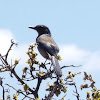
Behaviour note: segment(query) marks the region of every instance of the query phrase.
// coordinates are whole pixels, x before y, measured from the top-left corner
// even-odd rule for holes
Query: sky
[[[66,65],[83,65],[79,68],[72,69],[70,70],[77,71],[83,71],[81,72],[87,71],[87,72],[92,74],[94,79],[96,82],[96,87],[100,89],[99,83],[100,84],[99,78],[100,74],[100,45],[99,47],[100,39],[100,1],[98,0],[58,0],[42,0],[44,1],[38,0],[28,0],[30,1],[24,0],[15,0],[17,1],[12,0],[6,1],[8,0],[0,0],[0,52],[1,54],[5,54],[5,53],[9,47],[10,43],[10,40],[13,39],[18,43],[18,47],[14,47],[9,57],[13,59],[20,59],[21,57],[20,65],[25,66],[25,61],[27,60],[27,56],[25,54],[29,45],[34,43],[37,36],[37,32],[28,28],[28,26],[35,26],[39,24],[42,24],[48,26],[51,32],[53,38],[54,38],[60,49],[59,53],[63,60],[60,63],[61,66]],[[42,62],[45,59],[41,59]]]

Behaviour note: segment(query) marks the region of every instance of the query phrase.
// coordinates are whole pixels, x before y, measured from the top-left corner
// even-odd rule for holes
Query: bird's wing
[[[51,36],[44,34],[40,36],[39,36],[36,41],[37,41],[37,42],[41,48],[42,48],[51,55],[52,55],[52,56],[57,54],[59,51],[59,49],[57,45]]]

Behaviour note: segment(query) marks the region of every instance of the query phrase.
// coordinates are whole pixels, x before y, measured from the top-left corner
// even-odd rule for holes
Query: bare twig
[[[2,85],[3,91],[3,100],[5,100],[5,94],[4,87]]]
[[[59,100],[64,100],[64,98],[65,98],[67,94],[66,94]]]
[[[80,97],[78,92],[77,89],[75,82],[74,85],[76,91],[75,92],[77,95],[76,94],[77,100],[79,100],[79,96]]]
[[[68,65],[70,66],[64,66],[60,68],[62,69],[68,67],[79,67],[83,65],[76,66],[72,65]]]
[[[22,85],[26,83],[23,81],[22,80],[16,73],[15,70],[12,70],[12,72],[13,74]],[[29,86],[29,90],[33,95],[34,93],[34,92]]]
[[[7,61],[7,58],[10,51],[14,44],[15,44],[13,40],[11,40],[11,45],[7,52],[5,56],[5,60]],[[16,43],[16,45],[17,45],[17,44]]]
[[[77,94],[75,95],[77,98],[77,100],[79,100],[79,96],[80,98],[78,91],[77,90],[76,83],[74,82],[72,83],[65,83],[68,85],[73,85],[75,88],[75,92],[73,92]]]
[[[4,84],[12,88],[18,93],[20,93],[24,95],[26,99],[26,97],[27,97],[31,99],[34,99],[25,94],[20,90],[15,89],[14,87],[8,84]]]
[[[3,83],[2,79],[4,79],[0,77],[0,86],[2,87],[3,91],[3,100],[5,100],[4,94],[5,95],[3,84]]]

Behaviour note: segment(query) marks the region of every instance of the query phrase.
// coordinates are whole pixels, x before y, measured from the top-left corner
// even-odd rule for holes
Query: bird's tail
[[[62,76],[62,72],[60,68],[60,66],[58,60],[54,57],[56,56],[52,56],[51,59],[53,66],[57,76],[61,77]]]

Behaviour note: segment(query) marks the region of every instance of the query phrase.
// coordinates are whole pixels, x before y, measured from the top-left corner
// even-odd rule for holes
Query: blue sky
[[[100,1],[98,0],[58,0],[42,0],[44,1],[36,0],[28,0],[30,1],[24,0],[15,0],[17,1],[12,0],[6,1],[8,0],[1,0],[0,3],[0,43],[0,48],[5,48],[0,51],[1,52],[7,49],[9,44],[10,39],[13,38],[20,44],[16,51],[16,49],[15,48],[13,52],[11,55],[12,58],[14,53],[18,59],[18,57],[21,54],[17,50],[20,50],[22,54],[22,58],[24,59],[24,52],[27,51],[27,46],[31,44],[35,41],[37,34],[35,31],[28,29],[28,26],[34,26],[39,24],[43,24],[48,26],[50,29],[53,37],[59,46],[60,48],[60,55],[62,56],[63,60],[61,63],[62,66],[67,64],[69,65],[73,64],[78,65],[83,64],[82,68],[78,69],[75,69],[75,71],[80,70],[86,70],[94,75],[93,77],[95,78],[97,87],[99,88],[100,81],[98,80],[100,75],[99,70],[100,72],[100,45],[99,47],[100,39]],[[14,51],[18,53],[15,54]]]

